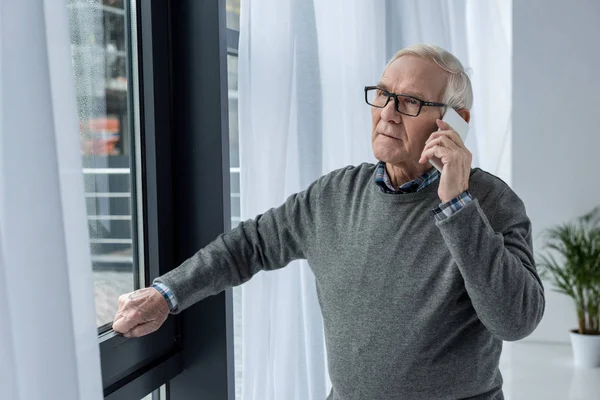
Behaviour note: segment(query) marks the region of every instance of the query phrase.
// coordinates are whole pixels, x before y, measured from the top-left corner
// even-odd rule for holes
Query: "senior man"
[[[373,153],[380,163],[346,167],[321,177],[305,191],[289,197],[285,203],[225,233],[174,270],[156,279],[152,287],[121,296],[113,328],[127,336],[140,336],[156,330],[170,313],[178,313],[198,301],[249,280],[258,271],[282,268],[294,259],[307,259],[314,273],[324,324],[332,391],[327,399],[503,399],[499,361],[503,340],[514,341],[529,335],[541,321],[545,305],[543,287],[535,268],[531,239],[531,224],[521,200],[502,180],[484,171],[471,168],[471,155],[458,134],[440,119],[446,107],[453,107],[468,123],[472,101],[471,83],[461,64],[453,55],[436,46],[417,45],[399,51],[386,66],[379,84],[365,88],[366,102],[371,105]],[[435,156],[444,164],[440,174],[428,161]]]

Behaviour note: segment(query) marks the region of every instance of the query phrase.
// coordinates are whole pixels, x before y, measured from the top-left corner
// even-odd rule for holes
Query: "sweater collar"
[[[441,177],[438,169],[432,168],[419,177],[402,185],[395,191],[385,167],[385,162],[381,161],[377,163],[377,169],[375,179],[376,183],[383,192],[393,194],[413,193],[422,190]]]

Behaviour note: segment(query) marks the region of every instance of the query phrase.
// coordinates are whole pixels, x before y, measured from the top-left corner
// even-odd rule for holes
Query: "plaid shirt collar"
[[[398,194],[418,192],[437,180],[440,176],[439,170],[432,168],[419,177],[402,185],[395,191],[385,167],[385,162],[380,161],[377,165],[376,176],[376,183],[384,193]]]

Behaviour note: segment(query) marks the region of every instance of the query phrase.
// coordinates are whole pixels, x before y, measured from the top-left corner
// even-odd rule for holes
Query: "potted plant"
[[[556,291],[565,294],[574,300],[578,319],[578,329],[571,330],[570,337],[576,366],[589,368],[600,367],[600,207],[572,222],[563,224],[552,228],[545,231],[546,242],[544,248],[546,250],[538,264],[540,268],[541,276],[551,281]]]

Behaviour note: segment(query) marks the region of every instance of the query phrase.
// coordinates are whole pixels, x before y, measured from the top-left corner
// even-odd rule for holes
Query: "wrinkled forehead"
[[[440,68],[435,62],[422,58],[410,55],[406,55],[399,58],[390,64],[384,72],[379,84],[386,89],[398,94],[408,94],[429,101],[441,101],[447,84],[448,76],[447,72]]]

